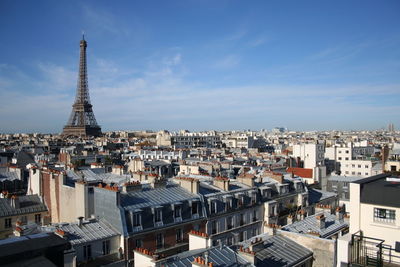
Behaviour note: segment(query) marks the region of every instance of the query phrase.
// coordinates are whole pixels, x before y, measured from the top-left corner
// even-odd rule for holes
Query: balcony
[[[350,245],[350,259],[349,266],[355,266],[359,267],[363,266],[385,267],[400,266],[400,252],[396,252],[394,249],[389,246],[384,244],[384,240],[368,237],[366,237],[361,234],[353,234]]]

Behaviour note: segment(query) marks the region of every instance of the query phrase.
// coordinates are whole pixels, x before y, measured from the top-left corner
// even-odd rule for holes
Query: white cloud
[[[233,68],[239,65],[240,61],[240,59],[238,55],[230,54],[232,55],[228,55],[220,59],[215,62],[214,67],[217,68],[226,69]]]

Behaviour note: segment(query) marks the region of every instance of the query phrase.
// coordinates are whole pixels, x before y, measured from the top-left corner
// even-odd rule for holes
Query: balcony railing
[[[400,253],[395,251],[392,247],[384,244],[384,240],[375,238],[367,237],[363,236],[362,233],[357,233],[352,235],[352,239],[350,245],[350,266],[372,266],[376,267],[393,266],[400,266]]]

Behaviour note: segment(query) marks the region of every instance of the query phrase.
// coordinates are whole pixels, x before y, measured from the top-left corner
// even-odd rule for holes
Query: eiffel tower
[[[71,114],[67,123],[63,129],[62,136],[77,136],[81,137],[94,136],[101,136],[101,128],[97,123],[92,108],[90,101],[88,84],[87,71],[86,53],[87,43],[83,37],[80,43],[80,50],[79,73],[76,94],[75,102],[74,102]]]

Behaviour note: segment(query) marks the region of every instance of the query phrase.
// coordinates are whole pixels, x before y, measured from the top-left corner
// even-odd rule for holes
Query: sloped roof
[[[295,242],[290,239],[280,235],[276,235],[272,236],[268,236],[263,242],[262,246],[256,246],[253,250],[256,254],[258,261],[257,265],[260,266],[278,267],[289,266],[293,266],[313,256],[313,252],[299,244]]]
[[[300,168],[295,167],[291,167],[287,169],[288,174],[289,173],[295,173],[293,174],[301,177],[304,178],[313,178],[313,171],[312,169]]]
[[[207,249],[198,249],[181,253],[169,258],[159,262],[162,265],[166,267],[192,267],[192,263],[195,257],[202,257],[203,259],[206,252],[208,253],[208,261],[213,263],[213,266],[217,267],[220,266],[238,267],[245,266],[250,267],[255,265],[250,263],[239,255],[234,251],[230,248],[226,246],[219,247],[214,247]]]
[[[177,202],[183,201],[187,201],[191,199],[199,199],[198,195],[190,193],[179,185],[173,183],[169,183],[164,187],[157,188],[153,189],[148,185],[142,185],[142,191],[129,192],[125,194],[121,194],[121,206],[125,209],[130,210],[134,210],[142,208],[166,204],[171,204]]]
[[[327,238],[339,231],[349,226],[348,223],[343,220],[337,220],[336,215],[328,212],[323,211],[323,212],[307,217],[303,220],[294,222],[294,223],[284,226],[281,230],[298,233],[305,234],[312,232],[318,233],[322,238]],[[321,229],[317,216],[321,215],[322,213],[325,217],[325,227]]]
[[[67,233],[67,239],[73,246],[75,245],[92,242],[92,241],[105,239],[116,236],[121,234],[115,230],[110,224],[103,220],[95,220],[91,221],[84,221],[80,227],[77,223],[73,223],[59,226],[58,228],[62,230]]]
[[[4,198],[0,198],[0,217],[11,216],[22,214],[25,214],[39,212],[43,212],[48,210],[46,206],[40,199],[38,195],[25,195],[27,196],[22,196],[18,197],[18,199],[20,207],[18,208],[14,208],[11,204],[11,199]]]

